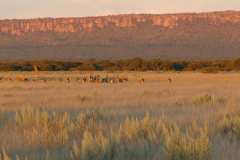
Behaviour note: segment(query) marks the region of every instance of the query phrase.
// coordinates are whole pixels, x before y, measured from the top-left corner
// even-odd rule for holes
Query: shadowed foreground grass
[[[126,115],[120,119],[117,112],[97,109],[85,110],[70,112],[50,110],[48,109],[39,109],[28,107],[14,112],[2,112],[1,117],[0,140],[1,154],[0,160],[24,160],[29,159],[40,160],[72,160],[127,160],[140,159],[158,160],[162,159],[167,160],[196,160],[225,159],[228,153],[222,152],[219,143],[224,140],[228,143],[231,149],[238,147],[235,143],[240,139],[240,114],[234,113],[216,116],[213,122],[207,121],[200,123],[192,120],[190,125],[184,125],[184,123],[176,123],[168,121],[164,115],[152,116],[148,113],[143,116],[136,116]],[[233,153],[238,160],[237,153]],[[222,156],[217,158],[221,152]]]

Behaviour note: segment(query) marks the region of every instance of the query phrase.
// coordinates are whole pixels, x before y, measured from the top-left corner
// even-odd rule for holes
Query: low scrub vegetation
[[[0,62],[0,71],[32,71],[36,70],[43,71],[100,71],[104,70],[111,71],[121,71],[125,70],[132,71],[200,71],[206,73],[215,73],[219,71],[240,71],[240,59],[232,60],[214,60],[206,61],[202,60],[196,61],[192,60],[186,61],[180,61],[182,60],[176,61],[170,60],[152,59],[150,60],[138,58],[133,59],[117,60],[96,60],[92,59],[88,60],[81,60],[77,62],[52,61],[30,61],[26,62],[22,61],[18,62],[11,61],[7,62]]]
[[[226,115],[223,120],[221,124],[221,128],[223,136],[224,135],[228,135],[233,140],[238,139],[236,140],[240,140],[240,114],[238,113],[234,115]]]
[[[202,95],[194,98],[193,100],[193,104],[198,105],[211,105],[225,103],[226,100],[224,98],[211,95],[207,94],[203,95]]]

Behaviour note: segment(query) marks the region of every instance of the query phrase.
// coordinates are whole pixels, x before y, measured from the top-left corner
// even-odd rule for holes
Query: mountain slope
[[[55,19],[51,18],[22,20],[0,20],[0,58],[3,59],[61,59],[76,60],[82,58],[125,58],[140,57],[153,58],[157,57],[164,58],[179,58],[183,59],[196,58],[231,58],[240,56],[240,12],[234,11],[227,11],[223,12],[197,13],[177,14],[153,15],[146,15],[142,14],[136,15],[121,15],[97,17],[75,18],[59,18]]]

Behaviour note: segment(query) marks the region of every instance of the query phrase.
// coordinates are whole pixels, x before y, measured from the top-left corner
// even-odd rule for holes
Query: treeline
[[[240,71],[240,59],[230,60],[212,60],[206,61],[202,60],[196,61],[191,60],[185,61],[173,61],[169,60],[153,59],[149,60],[138,58],[133,59],[117,60],[97,60],[93,59],[85,60],[81,60],[77,62],[52,61],[21,61],[15,62],[11,61],[5,62],[0,62],[0,71],[104,71],[102,70],[109,71],[166,71],[198,71],[207,72],[230,71]]]

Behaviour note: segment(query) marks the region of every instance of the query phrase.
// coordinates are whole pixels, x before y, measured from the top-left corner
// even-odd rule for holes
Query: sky
[[[220,11],[225,10],[240,10],[240,0],[0,0],[0,19],[25,18],[53,17],[73,17],[94,16],[115,14],[138,13],[167,13],[190,12]]]

